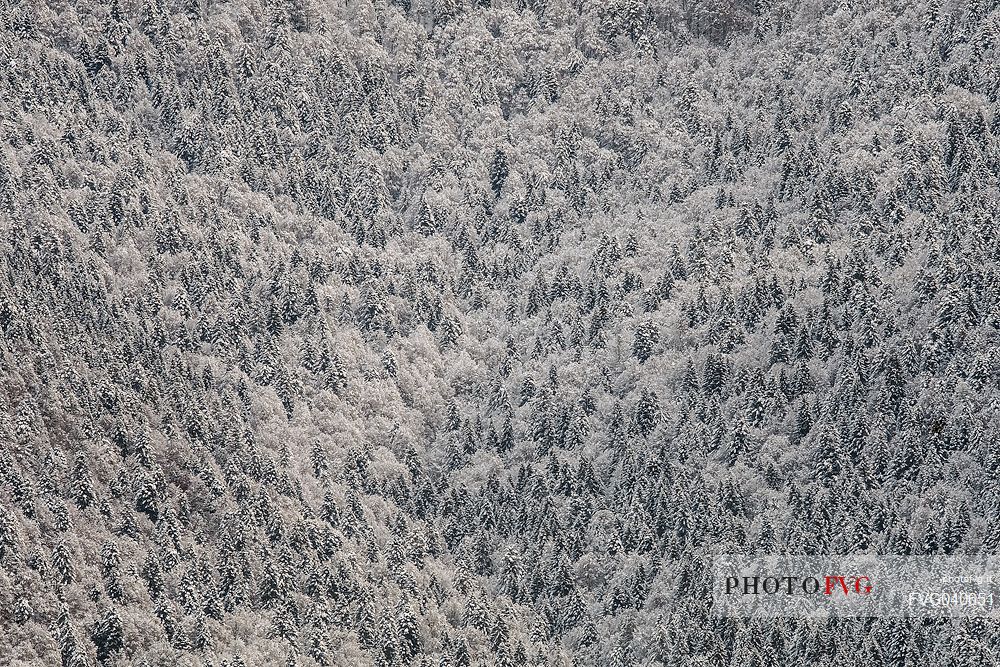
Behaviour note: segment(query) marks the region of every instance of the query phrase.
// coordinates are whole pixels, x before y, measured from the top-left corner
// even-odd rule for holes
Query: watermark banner
[[[1000,556],[887,556],[875,555],[809,556],[778,555],[764,556],[720,555],[713,558],[713,614],[717,616],[764,618],[773,617],[1000,617]]]

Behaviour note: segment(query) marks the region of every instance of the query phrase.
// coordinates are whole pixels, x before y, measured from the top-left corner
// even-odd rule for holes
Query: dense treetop
[[[985,621],[738,621],[711,617],[708,555],[722,553],[995,553],[1000,545],[1000,238],[996,231],[1000,169],[1000,12],[987,0],[897,2],[800,0],[430,1],[0,0],[0,651],[13,665],[390,666],[870,665],[989,664],[999,659],[996,625]]]

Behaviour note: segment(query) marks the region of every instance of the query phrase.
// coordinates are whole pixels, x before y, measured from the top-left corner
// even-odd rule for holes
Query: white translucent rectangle
[[[1000,617],[1000,558],[993,556],[881,556],[877,555],[827,556],[763,556],[721,555],[713,557],[713,615],[757,618],[780,617]]]

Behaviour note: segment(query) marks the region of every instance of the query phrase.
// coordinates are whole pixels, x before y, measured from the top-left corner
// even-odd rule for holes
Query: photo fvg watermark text
[[[720,555],[713,558],[713,587],[712,614],[719,616],[765,617],[851,616],[860,617],[954,617],[962,616],[1000,617],[1000,611],[994,607],[994,599],[1000,600],[1000,559],[990,556],[785,556],[781,555],[761,556]]]
[[[824,595],[843,594],[869,595],[872,590],[872,579],[864,575],[826,575],[821,578],[810,576],[805,577],[785,576],[768,576],[755,575],[739,577],[734,576],[726,578],[726,594],[738,592],[744,595],[781,595],[813,595],[821,593]]]

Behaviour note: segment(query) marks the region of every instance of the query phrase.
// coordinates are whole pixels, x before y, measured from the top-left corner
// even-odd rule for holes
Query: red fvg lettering
[[[869,577],[865,576],[855,576],[851,577],[829,575],[825,577],[825,587],[824,594],[831,595],[836,591],[840,591],[845,595],[850,594],[852,589],[855,594],[866,595],[871,592],[872,586]]]
[[[824,593],[827,595],[831,595],[838,583],[846,596],[849,592],[847,585],[845,576],[831,576],[829,575],[825,577],[825,589]]]

